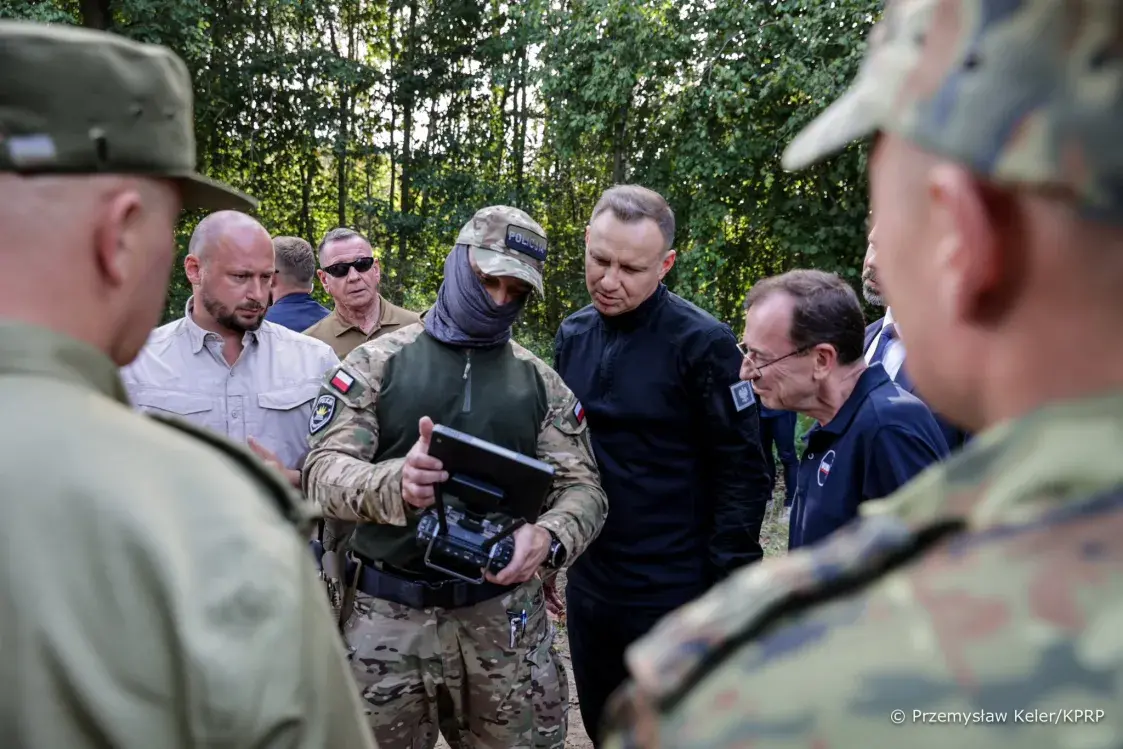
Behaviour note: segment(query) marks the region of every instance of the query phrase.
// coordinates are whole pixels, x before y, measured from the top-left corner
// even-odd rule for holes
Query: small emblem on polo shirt
[[[819,486],[823,487],[830,474],[836,455],[835,451],[832,449],[825,454],[820,462],[817,473],[817,481]]]

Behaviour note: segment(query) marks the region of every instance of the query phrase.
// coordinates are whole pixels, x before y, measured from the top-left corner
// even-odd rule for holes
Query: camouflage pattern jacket
[[[1123,392],[1053,405],[983,433],[947,463],[935,465],[890,498],[863,506],[863,517],[823,543],[744,570],[665,619],[626,653],[632,679],[615,697],[608,720],[611,747],[729,747],[827,749],[833,747],[1119,747],[1123,735],[1123,459]]]
[[[492,349],[457,349],[434,340],[419,322],[362,345],[349,354],[339,368],[327,373],[310,422],[310,452],[305,463],[304,484],[308,497],[321,506],[326,517],[357,524],[350,544],[365,557],[420,571],[421,550],[414,541],[418,513],[402,502],[401,473],[406,454],[418,438],[418,423],[421,416],[550,463],[556,470],[554,483],[537,525],[554,533],[566,549],[568,563],[577,557],[599,533],[607,513],[607,498],[602,489],[581,406],[557,374],[536,356],[514,342]],[[341,535],[338,526],[329,536]]]

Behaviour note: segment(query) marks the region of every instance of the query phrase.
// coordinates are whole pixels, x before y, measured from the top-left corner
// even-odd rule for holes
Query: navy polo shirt
[[[330,311],[314,299],[312,295],[307,293],[293,293],[280,298],[270,306],[265,315],[265,319],[295,331],[302,333],[328,315]]]
[[[789,549],[812,544],[824,538],[856,517],[860,502],[886,497],[930,465],[948,456],[949,450],[945,439],[929,408],[920,400],[895,384],[880,364],[873,364],[863,372],[850,396],[829,424],[814,426],[807,435],[807,446],[799,467],[796,493],[790,518]]]

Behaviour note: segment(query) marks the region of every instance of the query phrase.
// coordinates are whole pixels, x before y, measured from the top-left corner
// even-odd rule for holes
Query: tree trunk
[[[111,0],[80,0],[79,4],[82,20],[82,25],[87,28],[99,30],[109,30],[112,25],[112,17]]]

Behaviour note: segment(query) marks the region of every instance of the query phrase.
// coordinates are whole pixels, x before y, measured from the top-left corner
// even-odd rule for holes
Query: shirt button
[[[240,412],[236,410],[235,410],[231,412],[232,419],[233,418],[237,418],[240,416]]]
[[[814,459],[814,453],[811,453],[807,455],[808,459]]]

